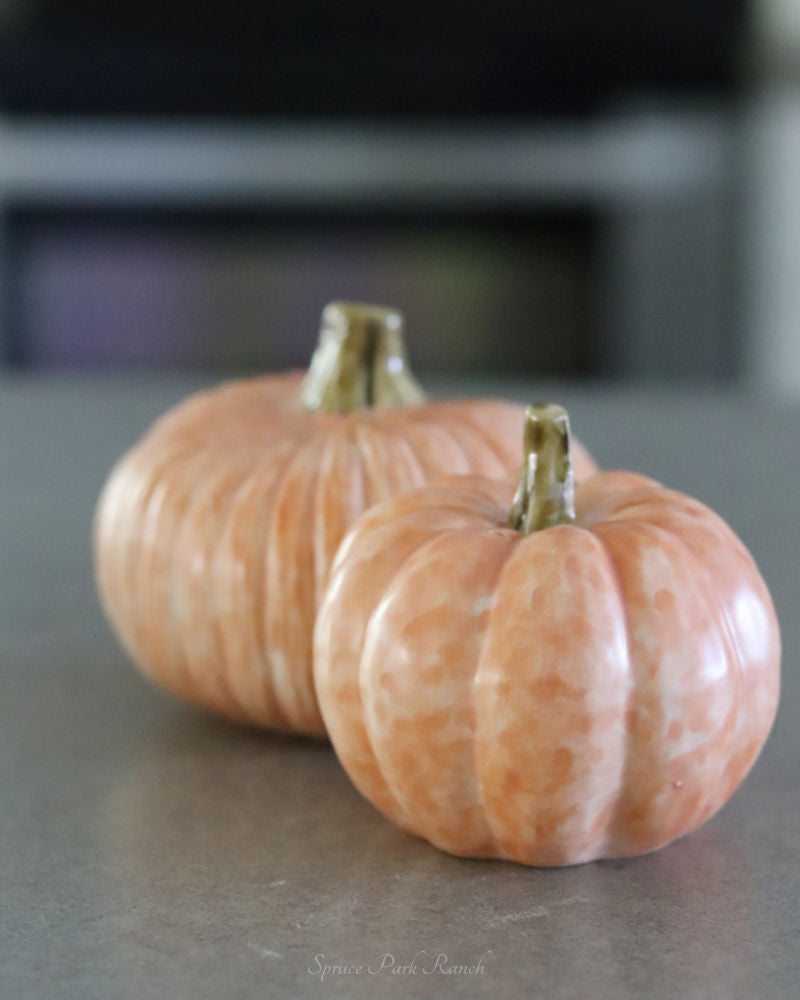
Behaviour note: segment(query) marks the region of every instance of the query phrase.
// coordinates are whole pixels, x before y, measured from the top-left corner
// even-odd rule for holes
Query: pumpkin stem
[[[569,419],[565,408],[552,404],[526,406],[525,414],[523,456],[520,480],[513,500],[508,523],[511,528],[526,535],[556,525],[573,523],[575,519],[574,494],[574,477],[569,452]]]
[[[409,371],[403,339],[403,317],[399,311],[381,306],[359,303],[333,302],[323,309],[319,340],[302,387],[302,400],[307,409],[343,413],[363,408],[382,406],[392,407],[418,402],[424,399],[424,393]]]

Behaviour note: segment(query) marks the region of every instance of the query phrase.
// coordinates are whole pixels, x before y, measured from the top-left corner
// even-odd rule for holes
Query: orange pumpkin
[[[728,798],[743,779],[768,736],[778,701],[780,641],[773,604],[752,558],[728,526],[703,504],[640,475],[603,471],[579,485],[573,496],[566,413],[552,408],[528,408],[523,476],[513,501],[510,487],[475,477],[457,478],[375,506],[355,525],[339,549],[315,631],[315,676],[322,713],[339,759],[361,792],[398,825],[457,855],[506,858],[533,865],[559,865],[639,854],[659,847],[705,822]]]
[[[99,500],[94,527],[97,581],[106,612],[134,661],[153,680],[182,697],[237,720],[317,735],[325,733],[313,689],[311,648],[314,617],[335,551],[346,530],[368,505],[426,483],[442,473],[471,472],[508,477],[514,464],[521,407],[507,402],[476,400],[426,403],[408,370],[402,340],[402,319],[396,311],[361,305],[333,304],[325,309],[320,342],[307,376],[298,372],[236,381],[192,397],[161,418],[114,468]],[[582,453],[582,470],[592,471],[592,460]]]

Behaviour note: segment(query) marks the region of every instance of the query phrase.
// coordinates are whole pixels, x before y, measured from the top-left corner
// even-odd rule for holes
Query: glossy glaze
[[[703,504],[638,475],[603,471],[576,489],[576,522],[523,535],[507,527],[512,488],[474,478],[456,479],[377,506],[362,517],[340,547],[315,632],[315,673],[319,700],[332,742],[347,772],[364,795],[399,825],[454,854],[506,858],[533,865],[560,865],[637,854],[657,848],[700,825],[722,806],[743,779],[768,736],[778,701],[780,640],[772,601],[752,558],[728,526]]]

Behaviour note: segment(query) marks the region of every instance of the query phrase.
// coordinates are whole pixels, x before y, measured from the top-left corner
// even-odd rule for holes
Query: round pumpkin
[[[238,380],[189,398],[159,420],[113,470],[100,498],[95,518],[95,558],[98,587],[108,616],[133,660],[152,680],[184,698],[236,720],[316,735],[324,734],[313,686],[311,658],[313,623],[334,554],[346,530],[364,509],[446,473],[469,472],[508,477],[516,463],[517,426],[523,409],[515,404],[487,399],[428,403],[408,370],[402,339],[402,318],[395,310],[336,302],[324,310],[320,342],[307,375],[300,372]],[[588,472],[594,463],[582,452],[582,468]]]
[[[705,505],[642,476],[624,472],[598,472],[573,489],[566,414],[559,408],[529,408],[522,478],[514,498],[510,486],[475,477],[455,478],[375,506],[353,527],[339,550],[315,630],[315,676],[322,713],[340,760],[360,791],[399,826],[454,854],[511,859],[531,865],[561,865],[649,852],[696,828],[722,806],[743,779],[767,738],[778,702],[780,641],[773,603],[751,556],[729,527]]]

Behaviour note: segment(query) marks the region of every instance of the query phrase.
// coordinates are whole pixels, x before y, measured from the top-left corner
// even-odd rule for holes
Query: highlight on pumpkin
[[[398,310],[384,306],[361,303],[333,302],[324,308],[318,346],[312,357],[302,390],[303,403],[308,410],[344,413],[370,407],[407,405],[421,402],[426,396],[410,372],[403,339],[404,319]]]

